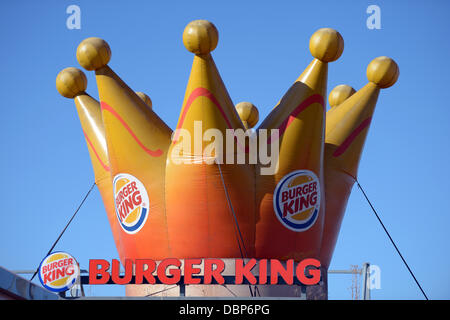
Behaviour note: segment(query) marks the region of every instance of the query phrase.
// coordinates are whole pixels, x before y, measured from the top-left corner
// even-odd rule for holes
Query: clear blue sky
[[[182,45],[182,32],[188,21],[205,18],[216,25],[220,33],[219,44],[213,56],[234,102],[251,101],[259,108],[261,119],[265,116],[312,59],[308,49],[309,36],[320,27],[336,28],[345,40],[344,53],[338,61],[330,64],[328,90],[343,82],[359,89],[367,82],[365,71],[368,63],[377,56],[386,55],[395,59],[400,66],[400,78],[394,86],[381,92],[360,165],[359,179],[430,298],[450,299],[449,216],[449,183],[450,91],[448,86],[450,42],[449,1],[441,1],[130,1],[56,1],[3,1],[0,6],[1,65],[0,92],[2,123],[0,127],[2,183],[0,187],[2,196],[0,234],[0,265],[9,269],[31,269],[37,266],[56,238],[93,182],[93,171],[73,101],[61,97],[54,87],[57,72],[68,66],[79,67],[75,55],[76,47],[84,38],[95,36],[107,39],[112,49],[111,66],[134,90],[150,94],[155,110],[172,128],[176,125],[193,57]],[[381,268],[381,289],[372,291],[373,299],[422,299],[421,294],[358,189],[354,187],[330,269],[347,269],[367,261]],[[55,249],[70,251],[86,269],[90,258],[113,259],[117,255],[99,192],[95,190]],[[329,299],[349,299],[351,276],[330,274]],[[81,7],[81,30],[68,30],[66,9],[71,3]],[[374,3],[381,8],[381,30],[368,30],[366,8]],[[94,75],[88,72],[88,93],[98,96]],[[90,292],[95,295],[109,294],[105,288],[94,287]],[[122,288],[115,288],[113,294],[122,294]]]

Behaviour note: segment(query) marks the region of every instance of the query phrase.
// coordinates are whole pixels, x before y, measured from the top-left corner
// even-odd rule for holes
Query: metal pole
[[[363,291],[363,300],[369,300],[371,299],[370,294],[369,275],[370,277],[369,271],[370,273],[370,263],[367,262],[363,264],[362,273],[363,279],[362,277],[363,285],[362,283]]]
[[[184,283],[180,283],[179,285],[180,293],[180,297],[185,297],[186,291],[185,293],[186,287]]]

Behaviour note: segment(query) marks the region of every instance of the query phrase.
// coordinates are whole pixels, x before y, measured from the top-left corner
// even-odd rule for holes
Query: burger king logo
[[[132,234],[136,233],[142,228],[146,221],[148,216],[149,200],[145,187],[137,178],[129,174],[123,174],[125,173],[116,175],[113,181],[113,188],[116,214],[121,226],[125,232]]]
[[[62,292],[70,289],[74,284],[79,275],[79,267],[77,261],[69,254],[65,252],[54,252],[46,257],[41,263],[39,267],[39,278],[42,285],[51,292]]]
[[[283,177],[276,187],[273,200],[274,211],[279,221],[287,228],[296,232],[301,232],[306,230],[313,226],[318,216],[320,205],[320,184],[318,178],[313,171],[305,170],[297,170]]]

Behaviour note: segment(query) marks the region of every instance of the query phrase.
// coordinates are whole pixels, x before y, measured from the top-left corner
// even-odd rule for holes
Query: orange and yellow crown
[[[400,75],[397,64],[388,57],[376,57],[367,68],[368,83],[358,91],[346,85],[337,86],[329,95],[330,110],[326,113],[326,102],[328,63],[337,60],[343,52],[344,42],[338,31],[328,28],[320,29],[312,35],[309,45],[313,60],[256,130],[266,129],[269,134],[257,138],[268,146],[277,145],[276,173],[260,174],[265,164],[239,163],[212,164],[203,162],[205,143],[194,141],[195,131],[213,129],[225,137],[228,129],[243,130],[254,127],[260,118],[257,108],[248,101],[234,105],[211,55],[218,43],[218,32],[212,22],[197,20],[188,24],[183,33],[183,44],[195,55],[176,130],[172,131],[153,109],[151,100],[146,94],[134,92],[108,65],[112,55],[108,43],[98,38],[86,38],[78,47],[76,55],[81,67],[95,72],[100,103],[86,93],[87,81],[83,72],[75,68],[64,69],[58,74],[56,82],[58,91],[67,98],[74,98],[95,174],[121,260],[147,258],[158,260],[165,258],[245,257],[288,259],[319,258],[325,268],[329,266],[350,192],[357,175],[359,162],[380,90],[392,86]],[[313,210],[292,214],[291,221],[315,218],[306,228],[298,229],[287,227],[276,213],[278,190],[297,192],[293,197],[305,192],[320,194]],[[193,151],[176,147],[192,138]],[[176,151],[182,162],[174,163],[169,157]],[[289,209],[300,205],[291,201]],[[198,159],[190,162],[185,159]]]

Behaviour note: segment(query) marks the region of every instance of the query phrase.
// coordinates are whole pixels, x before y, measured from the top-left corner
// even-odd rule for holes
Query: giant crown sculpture
[[[226,136],[227,129],[242,130],[255,126],[259,118],[257,108],[247,101],[234,106],[211,55],[218,42],[218,31],[212,23],[199,19],[188,24],[183,33],[184,46],[195,56],[176,130],[172,131],[156,113],[149,97],[142,93],[136,93],[107,65],[111,57],[110,47],[103,39],[87,38],[78,46],[76,55],[81,67],[95,71],[100,103],[85,92],[88,83],[83,72],[75,68],[64,69],[57,75],[57,90],[65,97],[74,99],[93,166],[96,182],[101,194],[119,255],[121,260],[147,258],[158,260],[166,258],[271,258],[283,260],[292,259],[317,258],[326,269],[330,263],[349,196],[357,175],[359,160],[372,118],[380,89],[392,86],[398,78],[400,68],[388,57],[376,57],[367,67],[368,83],[358,91],[346,85],[337,86],[329,95],[330,110],[326,113],[326,102],[328,63],[337,60],[343,52],[343,39],[337,31],[327,28],[316,31],[310,39],[309,47],[314,59],[255,131],[258,139],[269,145],[278,143],[277,171],[272,174],[261,174],[262,163],[207,163],[203,160],[206,143],[202,141],[200,147],[192,151],[178,147],[176,154],[182,159],[199,159],[199,161],[171,161],[170,156],[186,136],[180,137],[181,129],[191,134],[191,146],[197,143],[193,138],[198,122],[203,130],[214,129]],[[267,129],[269,133],[266,137],[257,136],[260,129]],[[223,158],[231,150],[223,148]]]

